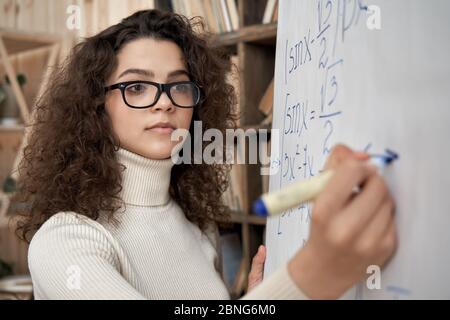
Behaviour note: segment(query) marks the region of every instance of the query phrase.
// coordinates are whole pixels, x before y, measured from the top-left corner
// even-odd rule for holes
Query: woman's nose
[[[151,108],[150,109],[154,111],[165,111],[170,112],[174,110],[176,108],[175,107],[172,103],[166,92],[162,92],[157,103]]]

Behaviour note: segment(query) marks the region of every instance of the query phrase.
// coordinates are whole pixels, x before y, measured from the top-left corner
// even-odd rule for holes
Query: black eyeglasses
[[[128,107],[140,109],[154,106],[158,101],[162,93],[165,92],[173,104],[178,107],[185,108],[193,108],[199,104],[201,100],[201,90],[198,85],[191,81],[182,81],[163,84],[154,82],[138,80],[140,81],[131,81],[114,84],[105,88],[105,92],[116,89],[120,89],[124,102]]]

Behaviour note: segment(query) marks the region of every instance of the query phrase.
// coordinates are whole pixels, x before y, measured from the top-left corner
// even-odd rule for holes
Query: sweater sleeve
[[[28,261],[36,299],[145,299],[142,295],[124,279],[120,273],[120,265],[114,249],[105,231],[95,224],[87,222],[71,213],[60,213],[47,220],[32,239],[28,254]]]
[[[287,263],[283,265],[272,274],[255,287],[249,292],[240,299],[244,300],[305,300],[309,299],[296,284],[291,277],[288,271]]]
[[[220,275],[223,281],[224,281],[223,267],[222,254],[222,247],[221,243],[219,230],[217,225],[212,225],[214,226],[210,226],[206,231],[205,234],[211,243],[214,248],[216,252],[216,254],[214,264],[216,270]]]
[[[263,281],[240,299],[245,300],[279,300],[283,299],[288,300],[305,300],[309,299],[295,283],[292,279],[288,272],[287,263],[283,265],[270,276]],[[219,232],[217,226],[209,233],[211,241],[216,249],[218,257],[222,257],[220,238]],[[222,263],[220,265],[219,273],[223,276]]]

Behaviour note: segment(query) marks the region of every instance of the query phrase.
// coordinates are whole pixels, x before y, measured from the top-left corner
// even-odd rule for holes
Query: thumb
[[[253,265],[258,268],[264,265],[266,254],[266,249],[264,245],[260,245],[256,254],[254,257],[252,264]]]
[[[369,155],[365,152],[358,151],[354,151],[348,147],[339,143],[338,145],[334,146],[327,160],[325,165],[325,169],[333,169],[340,165],[343,162],[350,159],[354,159],[360,161],[365,161],[369,159]]]
[[[253,280],[261,280],[263,272],[265,259],[266,257],[266,249],[264,245],[260,245],[257,252],[252,261],[250,276]]]

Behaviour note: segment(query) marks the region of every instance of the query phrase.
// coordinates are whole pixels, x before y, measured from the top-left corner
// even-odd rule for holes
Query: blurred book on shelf
[[[189,18],[200,16],[204,18],[208,29],[210,32],[219,34],[222,33],[235,31],[239,29],[239,18],[236,1],[234,0],[172,0],[170,5],[166,6],[174,9],[172,10],[177,13],[188,17]]]
[[[276,22],[277,22],[278,18],[278,0],[268,0],[266,6],[264,13],[263,19],[262,23],[265,24]]]
[[[239,57],[236,55],[232,55],[230,58],[232,64],[232,68],[230,73],[228,73],[227,78],[227,82],[233,86],[235,90],[235,94],[237,102],[237,103],[235,107],[236,114],[238,114],[240,118],[241,114],[240,99],[240,82],[239,61]],[[240,119],[238,119],[236,124],[239,128],[240,125]]]
[[[244,201],[243,184],[242,168],[241,167],[242,165],[237,164],[233,164],[231,170],[229,174],[229,185],[228,189],[224,192],[223,197],[223,201],[226,206],[232,211],[242,212],[243,208]]]
[[[259,110],[267,116],[271,113],[273,108],[274,92],[274,80],[272,79],[259,103]]]
[[[261,169],[267,169],[265,170],[265,174],[261,174],[262,184],[262,193],[267,193],[269,190],[269,179],[270,175],[268,174],[269,172],[270,166],[271,164],[270,159],[271,149],[271,145],[270,141],[264,141],[262,139],[260,143],[264,151],[262,152],[267,151],[266,156],[267,154],[267,163],[262,165]]]
[[[274,80],[272,79],[260,101],[258,109],[264,114],[266,118],[262,121],[261,125],[270,125],[272,122],[272,114],[274,98]]]

